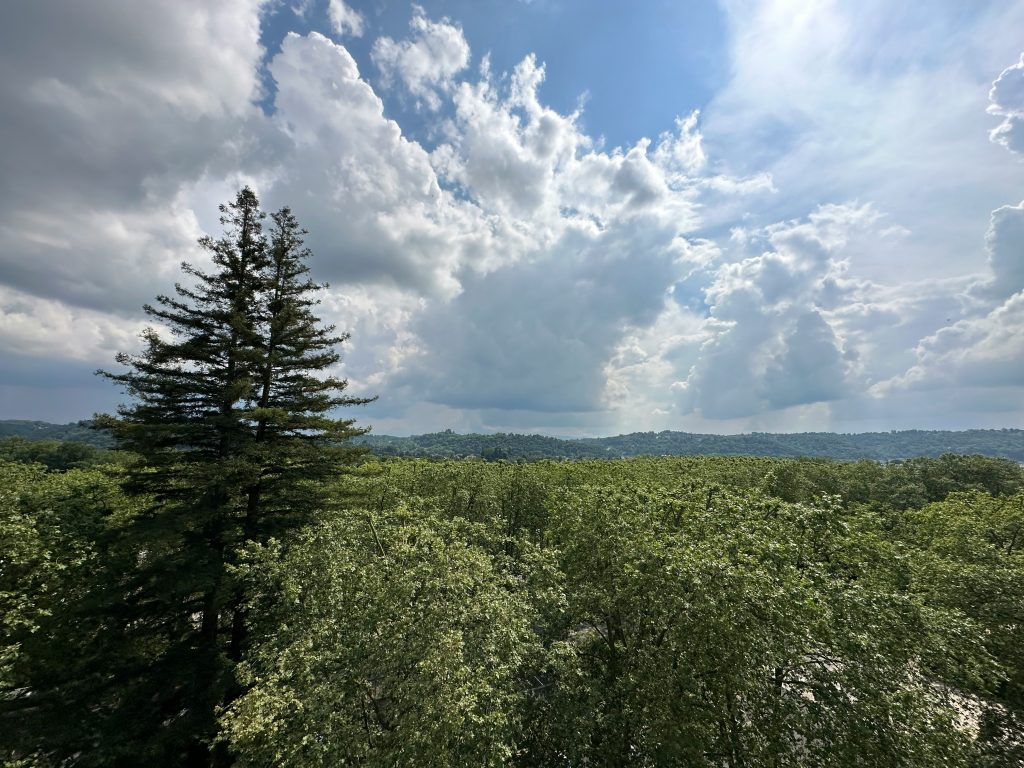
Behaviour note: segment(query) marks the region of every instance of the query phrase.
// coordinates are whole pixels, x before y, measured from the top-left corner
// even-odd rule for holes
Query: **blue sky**
[[[917,3],[768,0],[615,3],[560,0],[345,3],[341,0],[186,0],[152,3],[48,1],[0,8],[0,230],[0,418],[78,419],[115,406],[121,396],[90,373],[138,346],[142,304],[173,285],[182,259],[203,262],[196,238],[218,229],[216,209],[242,183],[254,185],[267,207],[290,205],[310,232],[314,275],[331,283],[322,303],[325,318],[352,332],[341,369],[355,393],[381,396],[361,417],[379,432],[403,434],[439,429],[593,435],[652,429],[728,432],[1024,426],[1024,5],[1010,1]]]
[[[728,61],[720,55],[726,43],[726,17],[714,0],[681,3],[663,0],[642,3],[535,0],[531,2],[483,2],[466,0],[420,4],[432,19],[447,18],[458,24],[472,47],[472,68],[488,53],[496,73],[510,71],[529,52],[546,64],[546,78],[539,92],[544,102],[561,113],[573,112],[582,97],[586,105],[581,124],[590,134],[603,137],[611,145],[628,145],[641,136],[658,135],[682,112],[688,113],[707,102],[728,77]],[[407,36],[412,5],[407,2],[349,3],[365,19],[364,35],[346,40],[346,46],[373,81],[376,74],[369,58],[374,40],[383,35],[398,39]],[[324,29],[330,26],[327,4],[312,4],[305,12],[300,4],[281,3],[268,15],[263,30],[263,44],[269,52],[277,51],[285,34],[296,29]],[[389,114],[398,117],[407,134],[430,145],[434,126],[409,108],[398,92],[380,90]]]

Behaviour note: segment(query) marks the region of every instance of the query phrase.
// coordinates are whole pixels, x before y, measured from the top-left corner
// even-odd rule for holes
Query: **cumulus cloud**
[[[986,139],[993,119],[984,113],[993,76],[1019,56],[1024,4],[1010,0],[999,0],[960,14],[950,3],[894,5],[886,0],[866,0],[855,5],[832,1],[796,3],[791,0],[725,0],[732,36],[730,81],[703,107],[701,118],[705,146],[712,158],[728,161],[734,174],[746,176],[768,173],[781,194],[769,202],[745,208],[752,226],[763,226],[774,220],[802,215],[823,201],[869,200],[914,235],[904,241],[897,259],[879,248],[854,260],[859,274],[878,282],[899,283],[918,280],[922,274],[941,279],[978,271],[978,235],[993,207],[1020,196],[1020,166],[1007,162],[1004,152]]]
[[[257,67],[263,52],[259,42],[260,0],[233,0],[213,5],[195,0],[152,7],[109,0],[94,3],[20,4],[6,9],[0,37],[0,66],[8,75],[0,79],[0,90],[8,115],[0,132],[5,171],[0,182],[4,210],[45,207],[57,192],[100,203],[124,204],[175,189],[179,179],[200,173],[206,168],[235,167],[239,129],[254,112],[252,103],[260,91]],[[26,30],[45,31],[47,45]]]
[[[990,104],[988,108],[989,113],[1003,118],[1003,122],[989,133],[991,140],[1014,152],[1024,153],[1024,53],[1016,64],[1005,69],[993,83],[989,95]]]
[[[540,105],[536,92],[544,70],[530,57],[517,68],[503,93],[489,78],[456,86],[453,79],[469,62],[469,48],[457,26],[414,12],[409,41],[378,40],[372,56],[386,79],[396,79],[432,109],[453,92],[457,132],[433,157],[403,136],[345,48],[318,34],[287,36],[268,68],[276,87],[271,117],[265,119],[251,106],[258,93],[258,4],[235,5],[226,19],[195,4],[182,3],[153,14],[120,13],[112,6],[90,15],[70,7],[52,34],[74,41],[107,39],[108,46],[44,60],[13,38],[2,54],[28,67],[35,77],[27,84],[4,80],[23,121],[8,124],[7,163],[17,172],[23,157],[57,157],[63,167],[6,175],[4,279],[9,285],[0,304],[0,333],[8,353],[102,357],[127,346],[136,327],[99,310],[114,294],[128,312],[165,285],[176,255],[187,255],[200,227],[185,202],[167,208],[188,184],[195,199],[208,196],[198,188],[218,156],[252,167],[253,147],[266,158],[260,181],[268,202],[290,203],[312,231],[317,273],[344,286],[326,295],[324,310],[357,333],[345,362],[358,388],[387,387],[391,378],[427,400],[456,408],[580,410],[596,408],[602,389],[601,369],[623,324],[644,321],[650,304],[670,282],[672,232],[655,228],[645,247],[662,245],[656,271],[632,270],[628,258],[647,255],[633,248],[629,216],[652,211],[671,193],[664,173],[692,167],[698,140],[661,141],[661,169],[642,142],[628,152],[576,154],[591,145],[574,121]],[[331,2],[328,12],[337,34],[358,33],[361,22],[341,3]],[[41,197],[61,178],[63,195],[44,206],[32,198],[34,177]],[[464,189],[459,198],[441,189],[435,166]],[[144,41],[153,59],[140,58],[128,46],[130,40]],[[174,50],[164,49],[168,29],[179,29]],[[133,36],[105,33],[117,21]],[[50,125],[57,133],[37,139],[39,128]],[[539,365],[552,377],[546,382],[535,374]],[[31,151],[38,139],[48,151]],[[27,29],[43,21],[23,19]]]
[[[447,186],[456,186],[465,205],[471,205],[489,234],[487,244],[470,239],[458,266],[461,291],[451,299],[430,303],[419,312],[414,325],[418,338],[394,382],[413,395],[447,407],[522,414],[533,424],[545,413],[587,413],[606,406],[605,368],[626,328],[655,322],[665,295],[679,276],[686,231],[698,221],[692,190],[680,182],[685,169],[700,167],[696,118],[680,121],[676,132],[661,137],[654,151],[646,140],[627,150],[598,151],[578,124],[578,114],[561,114],[541,104],[537,93],[545,68],[529,55],[502,81],[484,68],[478,80],[459,82],[452,95],[453,116],[448,138],[432,152],[430,161]]]
[[[7,115],[0,125],[0,230],[3,234],[0,263],[3,281],[14,288],[79,306],[123,308],[137,306],[167,282],[167,266],[194,252],[195,220],[179,196],[183,186],[208,174],[228,178],[241,167],[259,165],[244,156],[258,112],[252,102],[261,93],[257,71],[262,52],[259,42],[260,1],[234,0],[214,5],[194,0],[154,7],[104,0],[96,3],[22,4],[5,7],[0,33],[0,94]]]
[[[485,209],[496,214],[524,218],[544,208],[551,209],[557,195],[554,182],[567,163],[575,160],[578,149],[590,142],[575,126],[576,115],[563,116],[540,106],[536,99],[536,91],[545,73],[530,55],[514,69],[510,91],[502,96],[486,71],[477,83],[461,82],[454,96],[456,128],[449,142],[440,146],[434,153],[435,165],[446,180],[473,192],[474,196]]]
[[[913,348],[913,360],[905,369],[876,383],[870,391],[877,397],[889,397],[902,391],[932,390],[943,388],[953,392],[973,390],[979,392],[992,388],[1015,388],[1019,402],[1024,395],[1024,370],[1020,365],[1024,351],[1024,285],[1020,278],[1020,255],[1024,246],[1020,218],[1020,206],[1006,206],[993,212],[992,225],[986,237],[993,276],[974,281],[962,291],[961,313],[947,309],[946,324],[925,331]],[[983,399],[997,397],[991,393],[975,396]]]
[[[792,328],[781,338],[780,353],[766,368],[763,385],[763,393],[771,409],[840,399],[846,392],[846,363],[836,333],[818,310],[811,310],[800,314]]]
[[[1017,205],[1001,206],[992,212],[989,229],[986,235],[986,244],[988,252],[988,265],[991,273],[991,277],[974,286],[974,292],[988,298],[1005,299],[1024,290],[1024,202]]]
[[[881,396],[901,391],[974,388],[984,391],[1007,388],[1024,397],[1024,240],[1024,206],[1024,202],[1017,205],[1004,205],[993,210],[985,240],[988,257],[989,274],[971,284],[965,294],[968,299],[966,316],[923,337],[916,346],[914,364],[901,374],[879,383],[873,390]],[[1003,123],[989,135],[992,140],[1013,152],[1021,152],[1024,121],[1024,58],[1023,54],[1017,64],[1004,70],[995,81],[989,94],[989,112],[1004,117]]]
[[[677,271],[675,246],[662,232],[645,231],[648,221],[633,220],[619,222],[601,231],[569,228],[558,242],[527,261],[468,279],[465,291],[449,303],[423,314],[417,326],[424,350],[410,370],[410,386],[416,385],[425,399],[453,407],[544,412],[587,412],[606,407],[604,368],[627,327],[648,325],[656,320],[666,291]]]
[[[595,431],[673,428],[825,427],[839,414],[901,402],[916,388],[1008,387],[1019,371],[1024,205],[997,208],[988,234],[989,274],[979,277],[976,265],[908,283],[900,265],[922,233],[878,203],[823,204],[780,214],[779,198],[793,188],[792,166],[728,164],[716,155],[724,114],[753,134],[778,125],[763,106],[722,106],[757,87],[789,99],[778,85],[794,58],[770,62],[762,79],[742,60],[732,92],[700,113],[687,109],[666,132],[610,148],[584,130],[581,111],[556,111],[539,97],[546,66],[529,54],[507,73],[492,72],[487,57],[475,72],[461,26],[415,8],[407,39],[380,38],[370,47],[384,87],[399,85],[427,114],[436,146],[427,150],[394,121],[349,49],[322,33],[287,34],[269,62],[260,44],[261,1],[237,0],[211,7],[191,0],[149,9],[103,0],[86,10],[71,2],[59,18],[27,6],[3,12],[15,22],[0,25],[0,94],[12,108],[0,129],[0,348],[13,359],[104,361],[131,345],[144,320],[137,307],[174,281],[179,261],[205,258],[194,244],[201,231],[217,231],[216,208],[242,181],[256,186],[267,208],[288,204],[310,231],[314,276],[331,281],[320,308],[327,319],[352,332],[341,370],[357,393],[383,395],[371,412],[384,429],[501,428]],[[821,32],[825,66],[843,69],[858,45],[817,9],[780,28],[762,7],[754,16],[781,34],[790,50],[806,50],[809,31]],[[830,103],[810,79],[796,79],[793,89],[808,101],[788,114],[785,132],[843,128],[816,112]],[[327,15],[335,38],[365,33],[364,19],[346,4],[331,0]],[[1008,119],[1013,92],[1006,72],[993,88],[993,101]],[[24,31],[35,28],[52,37],[48,52]],[[22,404],[31,385],[8,378]],[[909,142],[938,129],[937,124],[916,128]],[[757,48],[759,41],[740,28],[737,38]],[[261,91],[261,75],[273,82],[272,96]],[[856,142],[839,153],[866,151]]]
[[[359,12],[349,6],[342,0],[329,0],[328,13],[333,30],[340,36],[350,35],[356,37],[362,36],[364,32],[364,18]]]
[[[399,79],[416,102],[436,111],[441,105],[441,94],[451,89],[454,77],[468,66],[471,50],[460,27],[451,23],[446,19],[437,22],[429,20],[420,6],[414,6],[414,15],[410,23],[413,38],[396,42],[389,37],[381,37],[375,42],[371,56],[387,85]]]
[[[962,320],[921,340],[916,350],[918,362],[900,377],[882,384],[877,389],[878,394],[883,395],[902,389],[916,390],[943,387],[953,388],[976,387],[1013,387],[1020,391],[1024,376],[1024,293],[1017,293],[987,315]]]
[[[751,416],[765,411],[840,399],[848,393],[852,354],[845,352],[840,322],[829,318],[830,310],[842,304],[850,288],[842,283],[847,264],[842,251],[857,229],[877,230],[880,215],[869,205],[830,205],[819,208],[804,221],[792,221],[774,225],[743,237],[745,247],[765,243],[770,250],[720,266],[704,292],[709,317],[705,325],[707,336],[700,349],[698,358],[674,385],[682,412],[698,412],[706,418],[729,419]]]
[[[343,367],[358,392],[384,392],[376,411],[389,418],[415,399],[443,408],[528,414],[595,411],[607,404],[604,370],[622,332],[655,321],[664,297],[678,277],[685,232],[697,222],[694,186],[685,174],[704,168],[696,114],[682,120],[653,146],[646,139],[627,149],[595,150],[593,140],[579,129],[577,113],[564,115],[541,104],[537,94],[545,68],[529,55],[504,79],[485,72],[451,87],[452,124],[444,142],[429,154],[385,115],[383,105],[346,48],[317,33],[287,36],[267,67],[276,87],[270,123],[276,129],[275,160],[262,184],[267,205],[290,204],[310,231],[316,274],[334,283],[322,306],[331,319],[355,333]]]
[[[126,321],[103,312],[67,306],[60,302],[41,298],[0,285],[0,350],[5,355],[25,355],[47,357],[64,360],[108,363],[118,351],[133,347],[144,324],[138,321]]]
[[[702,137],[697,127],[700,111],[695,111],[686,117],[676,119],[676,133],[666,132],[662,133],[654,155],[656,162],[662,167],[674,173],[677,177],[686,180],[696,177],[706,167],[707,159],[702,142]]]
[[[363,281],[385,282],[432,294],[453,294],[459,290],[455,273],[465,242],[487,237],[488,227],[475,216],[473,208],[459,203],[441,191],[426,151],[404,137],[398,125],[384,116],[382,101],[360,74],[355,61],[344,47],[315,32],[307,36],[289,34],[268,67],[277,87],[273,120],[287,140],[278,171],[269,186],[268,203],[290,204],[313,235],[310,242],[319,257],[319,272],[329,280],[356,283]]]
[[[231,0],[213,5],[195,0],[153,6],[104,0],[94,3],[17,4],[4,7],[0,33],[0,91],[6,116],[0,127],[0,236],[0,346],[6,355],[109,363],[115,352],[136,347],[142,303],[169,289],[182,259],[202,260],[195,243],[202,230],[188,200],[189,190],[204,177],[232,179],[242,167],[258,168],[259,113],[253,102],[260,96],[260,0]]]
[[[614,220],[635,215],[671,220],[675,232],[685,231],[697,222],[695,194],[685,175],[686,168],[699,169],[702,165],[699,132],[695,131],[696,114],[678,122],[676,133],[665,133],[653,149],[649,139],[641,139],[632,147],[598,151],[592,138],[580,130],[578,112],[563,115],[540,103],[537,93],[545,75],[544,67],[530,54],[513,69],[507,89],[498,84],[486,69],[478,82],[461,82],[453,96],[455,112],[453,136],[433,152],[434,165],[445,180],[468,191],[485,211],[499,216],[546,225],[569,221],[600,228]]]
[[[7,242],[0,256],[5,281],[37,296],[55,298],[74,306],[124,314],[137,312],[142,303],[151,299],[157,287],[173,284],[182,260],[200,261],[204,256],[195,245],[203,233],[193,214],[179,196],[173,200],[120,209],[93,207],[83,200],[57,200],[51,208],[40,210],[22,209],[9,214],[0,226],[0,236]]]

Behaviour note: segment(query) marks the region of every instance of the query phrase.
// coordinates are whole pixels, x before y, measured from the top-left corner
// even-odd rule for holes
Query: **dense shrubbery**
[[[240,694],[220,716],[220,739],[238,765],[401,765],[1010,766],[1023,760],[1024,654],[1020,640],[1024,613],[1024,473],[1011,461],[947,456],[892,465],[746,458],[676,458],[570,463],[371,461],[335,485],[304,529],[245,549],[231,577],[246,586],[248,614],[253,617],[252,645],[236,672]],[[97,656],[101,625],[117,620],[89,612],[111,569],[108,561],[133,556],[112,544],[140,507],[119,491],[119,468],[48,471],[37,465],[2,465],[3,607],[4,756],[37,765],[114,763],[137,738],[117,717],[91,722],[89,733],[47,727],[54,715],[72,717],[77,703],[46,698],[49,682],[81,672],[77,659]],[[162,652],[155,646],[133,648],[139,659]]]

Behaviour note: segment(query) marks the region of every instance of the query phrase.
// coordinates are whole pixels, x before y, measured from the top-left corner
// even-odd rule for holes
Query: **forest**
[[[144,309],[166,332],[146,331],[141,353],[119,355],[117,370],[99,372],[127,394],[126,405],[92,424],[109,435],[114,449],[54,440],[7,439],[0,448],[0,755],[7,768],[70,766],[706,766],[710,768],[872,766],[1000,768],[1024,763],[1024,467],[1007,458],[949,453],[894,462],[740,456],[670,456],[578,461],[435,460],[374,455],[357,442],[368,430],[337,414],[365,403],[333,375],[346,336],[319,322],[302,230],[287,207],[267,215],[248,187],[221,209],[224,234],[201,240],[213,268],[184,267],[189,280]]]
[[[976,429],[955,431],[939,430],[910,430],[886,432],[844,434],[828,432],[804,433],[697,434],[677,431],[639,432],[610,437],[565,439],[536,434],[497,433],[483,434],[459,434],[451,430],[403,437],[374,434],[353,437],[353,443],[368,446],[376,455],[443,459],[477,457],[490,460],[589,459],[611,459],[648,455],[721,455],[799,457],[891,461],[922,457],[938,457],[947,453],[973,454],[1007,458],[1024,463],[1024,429]],[[62,424],[34,421],[0,420],[0,445],[11,440],[73,442],[109,449],[114,447],[114,440],[108,432],[92,428],[90,421]]]
[[[529,463],[366,459],[332,484],[326,502],[289,536],[250,545],[231,567],[231,577],[248,584],[246,605],[254,621],[251,646],[235,668],[240,695],[218,711],[212,733],[240,766],[377,765],[1012,766],[1024,759],[1024,605],[1024,472],[1007,460],[953,455],[903,464],[727,457]],[[122,617],[96,612],[126,556],[124,535],[142,506],[122,490],[126,470],[120,463],[62,471],[10,460],[2,465],[0,520],[6,541],[2,576],[4,756],[10,765],[174,765],[185,738],[150,706],[122,707],[137,692],[113,674],[126,669],[125,652],[157,676],[166,646],[155,639],[127,649],[106,633]]]
[[[476,456],[490,460],[587,459],[674,455],[718,455],[804,457],[890,461],[921,457],[938,457],[947,453],[975,454],[1007,458],[1024,463],[1024,429],[929,431],[919,430],[848,434],[826,433],[755,433],[728,435],[687,433],[678,431],[642,432],[599,438],[560,439],[546,436],[502,433],[492,434],[458,434],[451,431],[401,437],[370,434],[354,438],[355,442],[369,446],[377,455],[428,458],[459,458]]]

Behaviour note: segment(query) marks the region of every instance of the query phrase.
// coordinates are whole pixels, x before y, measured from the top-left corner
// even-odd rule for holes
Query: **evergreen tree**
[[[244,542],[263,541],[309,519],[310,513],[328,504],[328,480],[368,449],[351,446],[347,439],[367,432],[349,419],[332,418],[329,413],[339,407],[368,403],[368,399],[345,396],[346,381],[330,376],[319,375],[341,359],[336,347],[348,340],[349,334],[334,335],[335,327],[321,325],[312,309],[320,302],[313,297],[323,286],[309,280],[306,261],[311,254],[302,241],[307,230],[301,229],[288,207],[270,215],[273,222],[258,318],[261,331],[256,383],[251,398],[251,443],[246,464],[250,476],[245,491],[245,514],[242,533]],[[242,604],[244,597],[239,590],[233,610],[230,658],[239,661],[245,648],[246,623]]]
[[[123,386],[134,401],[99,423],[112,430],[120,446],[141,455],[142,461],[130,471],[126,489],[147,502],[125,529],[122,546],[136,555],[131,570],[113,579],[107,600],[121,620],[107,623],[107,651],[97,646],[97,660],[116,655],[118,693],[108,699],[109,711],[91,708],[107,738],[124,741],[123,759],[199,765],[219,762],[224,757],[209,747],[216,730],[216,709],[239,694],[233,671],[246,643],[245,586],[232,580],[230,568],[242,548],[310,519],[323,502],[324,481],[344,470],[358,452],[344,440],[367,431],[330,415],[336,407],[368,402],[343,395],[347,382],[325,374],[340,359],[335,347],[347,338],[320,324],[313,312],[318,285],[308,279],[301,230],[287,208],[272,216],[273,227],[268,241],[257,196],[245,187],[231,204],[221,207],[225,236],[200,240],[214,263],[209,272],[184,264],[195,286],[175,285],[176,297],[158,296],[157,305],[144,308],[171,333],[147,330],[142,354],[117,356],[128,372],[100,374]]]

